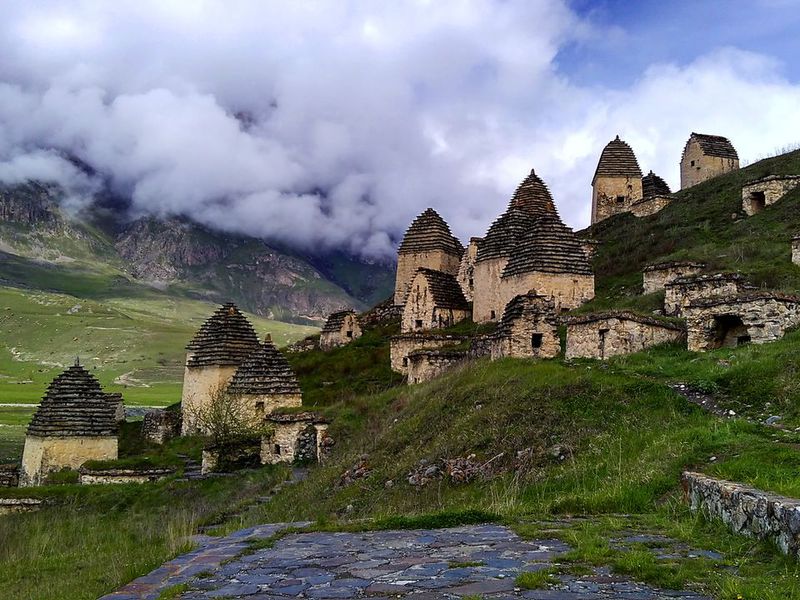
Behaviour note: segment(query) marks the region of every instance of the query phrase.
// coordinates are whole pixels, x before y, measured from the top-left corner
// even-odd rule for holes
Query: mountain
[[[231,299],[244,308],[267,318],[298,323],[320,323],[329,313],[345,308],[365,309],[389,295],[393,285],[393,267],[389,264],[370,264],[339,252],[316,255],[305,254],[246,236],[215,231],[184,218],[157,219],[149,217],[127,222],[124,207],[101,198],[90,206],[74,206],[60,187],[30,182],[22,185],[0,187],[0,252],[4,252],[4,260],[0,262],[0,279],[7,284],[36,288],[40,282],[49,290],[73,293],[72,287],[59,284],[63,279],[86,278],[99,274],[112,275],[121,286],[156,288],[167,294],[218,302]],[[89,280],[85,285],[91,293],[92,284]]]

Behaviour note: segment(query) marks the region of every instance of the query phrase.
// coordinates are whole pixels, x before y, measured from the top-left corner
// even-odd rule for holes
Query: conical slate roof
[[[667,196],[671,195],[671,191],[667,183],[660,177],[651,170],[647,175],[642,178],[643,198],[652,198],[660,196]]]
[[[300,394],[301,391],[296,377],[286,358],[275,346],[270,339],[266,339],[239,367],[230,382],[227,390],[233,394],[269,395],[292,394]]]
[[[602,152],[592,181],[593,185],[599,176],[614,177],[633,177],[642,178],[642,173],[635,155],[633,151],[629,145],[617,136],[615,139],[608,143]]]
[[[587,275],[592,275],[593,272],[579,239],[570,228],[563,224],[557,215],[546,215],[536,219],[531,227],[519,241],[511,255],[502,275],[505,277],[537,271],[555,273],[569,273]]]
[[[102,389],[98,380],[77,362],[52,381],[30,423],[27,431],[28,435],[40,437],[100,437],[117,436],[118,430],[115,416],[116,406]]]
[[[687,148],[693,140],[698,142],[702,150],[704,155],[717,157],[734,159],[738,160],[738,154],[730,141],[726,138],[722,136],[703,134],[692,132],[686,146]]]
[[[555,212],[555,206],[550,192],[545,183],[536,174],[532,169],[530,173],[516,189],[508,207],[514,207],[523,209],[533,215],[540,215]]]
[[[349,315],[357,316],[354,310],[345,310],[344,311],[334,312],[328,317],[324,326],[323,325],[322,333],[339,332],[343,326],[345,318]]]
[[[451,232],[449,227],[442,217],[432,208],[428,208],[415,219],[406,232],[398,250],[399,254],[403,254],[439,250],[454,254],[460,257],[464,249],[460,242]]]
[[[217,366],[235,366],[241,364],[243,360],[259,347],[258,338],[251,324],[233,303],[226,303],[217,309],[212,316],[205,321],[187,348],[193,355],[186,364],[190,367]]]
[[[546,185],[532,170],[526,178],[518,187],[513,196],[505,213],[493,222],[483,239],[479,244],[475,263],[497,258],[505,258],[509,256],[522,235],[529,230],[537,216],[552,214],[557,216],[557,212],[551,195]]]
[[[427,281],[435,306],[439,308],[445,308],[461,310],[468,310],[468,303],[458,282],[453,275],[439,271],[425,268],[421,268],[416,272],[423,275]]]

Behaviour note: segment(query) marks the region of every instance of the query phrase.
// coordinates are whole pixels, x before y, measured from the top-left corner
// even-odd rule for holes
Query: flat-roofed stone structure
[[[472,303],[474,296],[474,269],[478,251],[478,245],[482,242],[482,238],[476,237],[472,237],[469,242],[466,251],[464,252],[457,276],[457,280],[467,301]]]
[[[76,469],[88,460],[113,460],[118,458],[118,427],[115,404],[111,402],[95,377],[77,362],[54,379],[49,386],[27,429],[23,454],[20,486],[35,486],[43,484],[48,474],[65,468]]]
[[[566,350],[565,355],[566,359],[579,358],[591,358],[604,360],[614,356],[628,354],[641,351],[656,345],[680,341],[685,337],[685,330],[677,324],[660,320],[626,311],[611,311],[570,317],[563,320],[567,328]]]
[[[504,357],[549,358],[557,356],[561,350],[555,304],[552,298],[531,293],[515,296],[507,305],[497,330],[492,338],[491,356],[492,360]]]
[[[269,415],[266,419],[267,424],[271,427],[272,433],[263,437],[261,444],[261,464],[271,464],[301,462],[318,462],[323,459],[329,421],[314,412],[297,413]]]
[[[665,294],[664,311],[666,315],[678,317],[682,315],[683,309],[695,300],[703,298],[732,296],[750,289],[743,275],[736,273],[719,273],[715,274],[705,274],[680,277],[665,284]]]
[[[395,305],[405,304],[405,299],[412,279],[420,268],[426,268],[454,275],[458,273],[464,249],[461,243],[451,232],[449,227],[442,217],[432,208],[428,208],[414,220],[407,230],[399,247],[394,298]]]
[[[296,376],[284,355],[276,348],[268,335],[263,343],[242,362],[231,379],[226,391],[242,407],[242,414],[247,415],[255,426],[262,422],[264,418],[278,408],[302,406],[302,393]]]
[[[470,316],[470,308],[459,284],[455,277],[449,274],[424,268],[420,268],[412,280],[405,302],[401,324],[401,331],[405,333],[445,328],[455,324]]]
[[[688,336],[687,341],[688,349],[692,351],[706,351],[724,347],[730,348],[749,343],[760,344],[774,341],[782,338],[787,329],[800,325],[800,298],[776,292],[762,291],[749,291],[734,296],[707,298],[695,300],[682,310],[686,319]]]
[[[441,348],[439,349],[421,349],[413,351],[409,355],[408,373],[407,382],[410,385],[422,383],[437,377],[454,366],[468,360],[468,352],[464,350]]]
[[[478,248],[474,273],[475,286],[472,318],[479,323],[499,320],[506,305],[513,297],[533,289],[539,294],[552,296],[561,309],[573,308],[594,297],[594,276],[581,240],[561,222],[549,191],[543,181],[532,171],[517,189],[506,211],[490,227]]]
[[[198,432],[197,417],[211,402],[215,394],[223,393],[234,374],[243,361],[260,347],[258,338],[251,324],[233,303],[226,303],[217,309],[203,324],[188,346],[181,403],[183,417],[181,430],[184,435]]]
[[[352,310],[346,310],[333,313],[328,317],[320,335],[319,347],[323,350],[327,350],[348,344],[362,335],[362,329],[356,312]]]
[[[665,181],[651,170],[649,173],[642,178],[642,185],[643,195],[642,199],[635,202],[630,206],[630,211],[637,217],[643,217],[655,214],[664,208],[675,199],[668,185]]]
[[[739,169],[739,158],[737,152],[729,140],[722,136],[702,134],[692,132],[683,150],[680,166],[681,189],[685,189],[722,174]]]
[[[390,364],[392,370],[403,375],[408,375],[408,358],[411,352],[420,349],[433,349],[460,344],[470,340],[469,336],[434,334],[408,333],[391,337],[390,343]]]
[[[765,208],[779,201],[790,192],[800,186],[800,175],[771,175],[745,184],[742,188],[742,209],[748,216],[752,216],[760,212]]]
[[[643,198],[643,188],[642,173],[634,152],[628,144],[617,137],[607,144],[601,153],[592,182],[592,209],[591,222],[594,224],[616,214],[630,211],[632,205]]]
[[[654,293],[664,289],[666,284],[678,278],[698,274],[706,267],[705,263],[686,261],[672,261],[654,264],[646,266],[643,270],[643,293],[646,294]]]

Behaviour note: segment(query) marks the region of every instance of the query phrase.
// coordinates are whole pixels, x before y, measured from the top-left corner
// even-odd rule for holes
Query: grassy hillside
[[[796,189],[778,203],[751,217],[745,217],[741,210],[741,188],[744,183],[771,174],[800,174],[800,150],[762,161],[679,192],[674,202],[653,216],[638,219],[629,214],[618,215],[593,226],[581,234],[602,241],[595,260],[597,299],[591,305],[595,307],[620,306],[654,308],[659,306],[659,297],[641,297],[641,269],[648,264],[670,260],[690,260],[706,262],[712,271],[728,270],[741,271],[755,286],[779,289],[795,293],[800,291],[800,267],[791,264],[790,238],[800,231],[800,189]]]

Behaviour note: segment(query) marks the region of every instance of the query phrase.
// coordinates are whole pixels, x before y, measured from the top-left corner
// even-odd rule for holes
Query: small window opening
[[[281,447],[279,444],[275,444],[274,447],[274,454],[277,455],[281,455],[282,451]]]
[[[468,284],[470,288],[474,287],[474,279],[469,277]]]
[[[625,196],[619,195],[620,196],[616,196],[616,201],[617,205],[621,205],[625,203]]]
[[[694,167],[695,166],[695,162],[693,159],[690,163],[690,166]]]
[[[609,333],[609,329],[605,328],[599,330],[599,343],[600,359],[604,359],[605,357],[606,335]]]
[[[407,357],[403,357],[402,362],[403,366],[406,367],[408,366],[408,359]]]
[[[255,404],[256,411],[263,413],[265,408],[265,404],[264,401],[257,401]]]
[[[415,326],[416,328],[421,329],[423,325],[423,321],[421,319],[417,319],[416,321],[415,319]]]
[[[494,320],[495,318],[496,320],[496,312],[493,310],[491,310],[490,313],[490,319]]]
[[[539,349],[542,347],[543,339],[543,333],[533,333],[531,339],[532,349]]]
[[[348,338],[352,338],[353,336],[353,332],[352,330],[348,330],[347,332],[346,330],[346,337]]]

